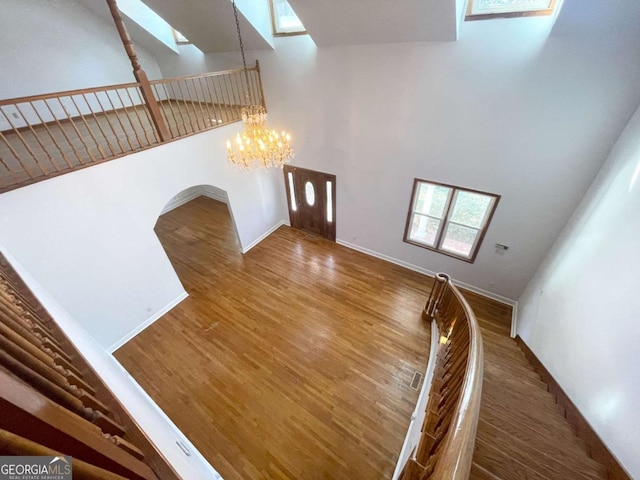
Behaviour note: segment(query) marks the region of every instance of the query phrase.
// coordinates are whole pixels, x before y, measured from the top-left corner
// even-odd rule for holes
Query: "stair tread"
[[[532,435],[522,429],[513,429],[507,432],[481,419],[478,425],[478,437],[483,440],[493,445],[497,437],[503,439],[509,450],[515,449],[521,452],[526,452],[527,456],[539,464],[543,464],[557,473],[566,475],[566,478],[582,478],[592,480],[600,480],[606,477],[606,469],[601,465],[587,457],[586,452],[576,448],[568,448],[571,444],[565,440],[560,441],[552,436]]]
[[[503,480],[474,462],[473,461],[470,472],[469,480]]]

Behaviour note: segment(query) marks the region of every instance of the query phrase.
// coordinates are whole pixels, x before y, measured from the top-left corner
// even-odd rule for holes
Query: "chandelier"
[[[245,93],[248,105],[244,106],[241,111],[243,130],[237,133],[235,139],[226,141],[229,163],[249,171],[257,167],[267,168],[272,167],[281,167],[295,156],[290,145],[291,138],[290,134],[284,131],[279,132],[267,126],[267,113],[265,107],[254,100],[252,90],[249,86],[249,78],[237,10],[235,0],[233,0],[233,7],[239,42],[247,91]]]

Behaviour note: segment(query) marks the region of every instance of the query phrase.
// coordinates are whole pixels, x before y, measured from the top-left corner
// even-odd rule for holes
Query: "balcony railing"
[[[248,84],[242,69],[158,80],[149,82],[151,95],[146,96],[141,83],[132,83],[9,99],[0,101],[0,193],[145,149],[165,142],[241,120],[241,108],[252,101],[265,105],[258,63],[248,71]]]
[[[430,383],[425,380],[424,388],[429,390],[425,412],[417,412],[411,424],[403,450],[407,455],[401,458],[394,478],[404,480],[468,480],[474,449],[481,397],[483,369],[483,350],[481,334],[475,315],[465,299],[446,274],[436,274],[432,291],[423,314],[426,319],[433,319],[437,327],[431,333],[438,336],[437,346],[430,356],[428,371]]]

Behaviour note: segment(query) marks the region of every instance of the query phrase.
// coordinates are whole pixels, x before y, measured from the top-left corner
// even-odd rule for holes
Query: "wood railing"
[[[481,334],[473,311],[458,289],[453,285],[449,276],[441,273],[436,275],[430,296],[423,312],[423,317],[436,321],[440,337],[426,410],[419,442],[398,478],[405,480],[468,480],[472,461],[481,397],[483,366],[483,350]]]
[[[241,120],[241,108],[252,101],[265,105],[258,63],[245,74],[242,69],[182,77],[85,89],[4,100],[0,100],[0,193],[45,179],[116,158],[185,136]]]
[[[177,475],[150,443],[134,421],[56,325],[1,254],[0,257],[0,455],[69,455],[73,457],[74,478],[125,478],[142,480],[177,479]]]

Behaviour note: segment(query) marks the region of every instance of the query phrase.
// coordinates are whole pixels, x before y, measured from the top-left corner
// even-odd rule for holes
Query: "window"
[[[499,17],[516,17],[527,16],[552,15],[559,0],[469,0],[465,19],[470,20],[487,19]]]
[[[470,262],[474,261],[481,243],[501,196],[492,194],[419,179],[415,179],[404,236],[405,242],[433,250]]]
[[[273,30],[274,35],[279,36],[307,34],[306,29],[290,5],[287,0],[270,0],[271,7]]]
[[[183,34],[178,31],[172,28],[174,39],[177,45],[184,45],[191,44],[191,43]]]

